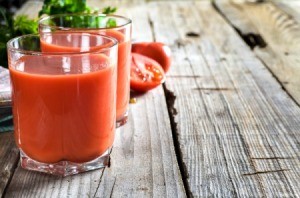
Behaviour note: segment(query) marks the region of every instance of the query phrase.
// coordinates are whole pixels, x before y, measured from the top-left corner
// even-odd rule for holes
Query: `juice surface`
[[[130,86],[130,62],[131,42],[125,40],[125,35],[120,31],[109,29],[107,30],[101,30],[97,31],[93,30],[77,31],[75,32],[82,32],[97,33],[115,38],[118,42],[118,58],[117,81],[117,95],[116,112],[117,110],[116,116],[117,120],[121,119],[127,111],[129,102]],[[80,48],[72,47],[60,36],[61,32],[57,33],[51,33],[52,41],[51,39],[52,44],[41,42],[42,51],[49,52],[57,52],[61,51],[66,52],[74,52],[83,51]],[[103,49],[103,46],[99,47]]]
[[[53,163],[65,160],[76,162],[86,162],[95,159],[105,152],[112,145],[114,138],[116,111],[115,106],[116,66],[110,65],[106,56],[97,54],[93,54],[66,57],[54,56],[24,56],[20,60],[14,67],[10,67],[10,72],[13,88],[13,108],[15,128],[15,137],[18,145],[29,157],[40,162]]]

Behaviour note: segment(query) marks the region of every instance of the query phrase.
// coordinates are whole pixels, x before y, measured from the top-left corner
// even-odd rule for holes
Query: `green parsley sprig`
[[[39,13],[39,17],[43,15],[43,14],[50,15],[66,13],[81,13],[90,12],[90,8],[86,5],[86,0],[44,0],[44,5],[43,3],[42,9]]]
[[[116,7],[112,7],[108,6],[108,7],[103,8],[102,13],[105,14],[112,14],[116,12],[117,10],[117,8]]]

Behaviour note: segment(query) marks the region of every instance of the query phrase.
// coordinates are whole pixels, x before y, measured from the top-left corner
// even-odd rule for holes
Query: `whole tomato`
[[[141,43],[136,43],[132,44],[132,52],[140,54],[148,57],[151,58],[160,64],[164,70],[165,74],[166,73],[169,71],[171,63],[171,49],[166,45],[162,43],[158,42],[139,42]]]

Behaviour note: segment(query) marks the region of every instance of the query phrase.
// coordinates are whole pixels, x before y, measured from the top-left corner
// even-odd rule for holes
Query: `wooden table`
[[[13,140],[13,133],[0,134],[0,195],[6,197],[185,197],[300,197],[300,24],[300,2],[290,1],[259,3],[239,3],[235,1],[216,0],[213,4],[209,1],[115,1],[94,1],[88,3],[94,6],[115,5],[119,6],[119,14],[123,14],[133,19],[133,41],[158,41],[166,43],[173,49],[173,63],[164,85],[143,95],[137,96],[137,104],[130,104],[129,122],[117,131],[111,158],[111,167],[73,176],[62,178],[23,170],[19,165],[19,155]],[[29,1],[19,12],[31,15],[37,13],[40,5]]]

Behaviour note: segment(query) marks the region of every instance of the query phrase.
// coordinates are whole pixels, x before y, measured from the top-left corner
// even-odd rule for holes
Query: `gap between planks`
[[[174,105],[174,103],[176,99],[176,94],[175,96],[173,92],[166,87],[165,83],[163,83],[163,88],[167,106],[169,118],[170,118],[171,129],[172,133],[172,137],[174,148],[179,169],[182,179],[187,198],[189,198],[193,196],[188,183],[188,171],[183,159],[182,153],[180,149],[180,143],[178,137],[178,131],[177,124],[175,120],[175,117],[177,113],[177,111]],[[154,42],[156,42],[155,30],[154,29],[153,22],[149,14],[147,15],[151,31],[152,37]]]

